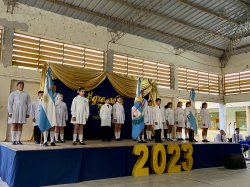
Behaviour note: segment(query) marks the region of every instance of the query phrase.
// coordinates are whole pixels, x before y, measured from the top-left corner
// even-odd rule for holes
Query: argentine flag
[[[144,128],[144,111],[143,113],[144,108],[143,103],[142,104],[143,98],[141,96],[141,80],[139,79],[138,78],[137,87],[135,100],[134,102],[134,106],[132,108],[132,135],[133,139],[136,139],[141,133]]]
[[[42,102],[40,106],[40,116],[38,125],[41,131],[42,132],[43,132],[54,126],[56,123],[56,116],[55,107],[55,103],[52,90],[52,84],[53,86],[52,79],[52,73],[50,68],[49,65],[46,72],[46,76],[44,86],[44,92]]]
[[[192,129],[196,132],[194,133],[197,133],[197,125],[196,116],[197,112],[195,106],[195,96],[196,94],[194,89],[193,88],[190,92],[190,94],[189,98],[191,102],[191,110],[188,116],[188,120],[190,124],[191,128]]]

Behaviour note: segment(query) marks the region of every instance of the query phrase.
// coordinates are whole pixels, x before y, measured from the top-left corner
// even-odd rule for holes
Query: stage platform
[[[13,145],[9,142],[0,142],[0,177],[11,187],[32,187],[71,183],[76,183],[82,181],[128,176],[132,174],[132,170],[138,157],[132,154],[133,146],[137,144],[131,140],[125,140],[120,142],[116,142],[86,141],[87,145],[79,145],[73,146],[71,140],[64,144],[58,144],[54,147],[49,146],[45,147],[28,142],[23,142],[25,145]],[[193,143],[193,147],[194,151],[193,156],[194,160],[193,169],[223,166],[223,158],[228,155],[241,153],[241,144],[223,143]],[[186,142],[164,142],[163,145],[188,143]],[[150,142],[146,144],[150,147],[155,143]]]

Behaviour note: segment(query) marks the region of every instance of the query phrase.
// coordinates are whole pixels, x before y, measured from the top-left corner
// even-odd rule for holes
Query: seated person
[[[243,141],[243,137],[241,133],[240,135],[240,130],[241,129],[237,128],[236,127],[235,132],[232,136],[232,142],[235,143],[239,143],[242,139]]]
[[[220,130],[218,134],[215,136],[214,141],[215,142],[227,142],[226,139],[226,134],[224,130]]]

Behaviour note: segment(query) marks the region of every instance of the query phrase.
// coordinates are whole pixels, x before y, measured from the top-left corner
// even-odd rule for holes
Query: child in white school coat
[[[152,128],[154,124],[154,107],[152,105],[152,100],[149,100],[148,102],[148,106],[146,107],[145,108],[144,118],[146,131],[147,140],[149,141],[153,140],[151,139],[152,133]]]
[[[27,118],[29,118],[30,112],[30,108],[31,108],[30,103],[30,101],[31,103],[29,94],[23,91],[24,87],[24,82],[21,82],[21,81],[17,83],[17,89],[10,94],[8,100],[8,114],[9,120],[8,118],[8,123],[11,124],[11,131],[12,143],[13,145],[22,144],[21,140],[20,142],[22,130],[23,124],[27,123]]]
[[[63,94],[59,94],[58,101],[56,105],[56,119],[57,123],[55,127],[55,137],[56,143],[59,143],[59,133],[60,135],[60,141],[61,143],[65,143],[64,138],[64,127],[66,126],[66,122],[68,119],[68,113],[67,106],[65,102],[63,102]]]
[[[174,124],[174,112],[172,108],[172,102],[169,102],[167,105],[166,110],[165,108],[165,113],[166,125],[168,126],[167,139],[169,141],[173,141],[172,138],[172,131]]]
[[[202,140],[203,138],[202,142],[210,142],[207,139],[207,133],[208,129],[210,126],[210,117],[209,113],[207,109],[207,103],[202,103],[202,107],[200,111],[201,122],[200,127],[202,130]]]
[[[78,89],[78,93],[79,95],[74,98],[72,102],[71,109],[71,113],[72,117],[71,122],[72,123],[74,124],[73,139],[73,145],[76,145],[77,134],[78,135],[80,142],[81,145],[86,145],[85,141],[84,143],[83,140],[83,126],[86,125],[86,121],[88,120],[89,114],[89,104],[88,99],[84,97],[85,91],[83,87],[81,87]]]
[[[161,106],[161,100],[162,99],[158,98],[156,100],[156,106],[154,108],[154,124],[155,138],[155,142],[158,143],[162,143],[161,136],[161,132],[162,130],[166,120],[165,119],[164,110],[165,112],[164,107]]]
[[[125,115],[124,108],[122,104],[123,100],[121,96],[117,96],[116,98],[116,102],[113,106],[113,122],[115,125],[114,130],[115,136],[115,140],[117,141],[121,141],[120,134],[121,136],[121,130],[122,124],[124,124],[125,119]]]
[[[178,102],[177,107],[175,111],[175,117],[176,131],[177,141],[183,141],[184,139],[182,137],[182,128],[185,128],[185,113],[183,108],[182,107],[182,102]]]
[[[43,94],[45,92],[41,91],[38,91],[38,98],[32,102],[31,107],[31,115],[33,123],[34,129],[33,128],[34,140],[35,144],[40,144],[41,136],[41,132],[38,125],[39,122],[40,108],[41,103]]]
[[[101,126],[101,138],[103,142],[106,141],[111,141],[111,120],[112,110],[112,106],[110,104],[110,98],[107,98],[106,96],[105,103],[101,108],[100,110]]]

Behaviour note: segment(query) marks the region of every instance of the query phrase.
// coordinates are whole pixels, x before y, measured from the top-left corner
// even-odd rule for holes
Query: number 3
[[[140,145],[135,145],[133,149],[133,152],[131,152],[135,155],[140,155],[139,159],[137,161],[134,166],[133,170],[132,171],[132,176],[148,176],[149,174],[149,169],[148,167],[144,167],[145,164],[148,159],[149,153],[148,147],[144,144],[138,144]]]
[[[181,146],[181,150],[185,152],[184,155],[184,159],[186,159],[186,162],[181,162],[182,169],[186,171],[190,171],[192,169],[193,163],[193,156],[192,158],[193,150],[193,146],[190,144],[182,144]]]

